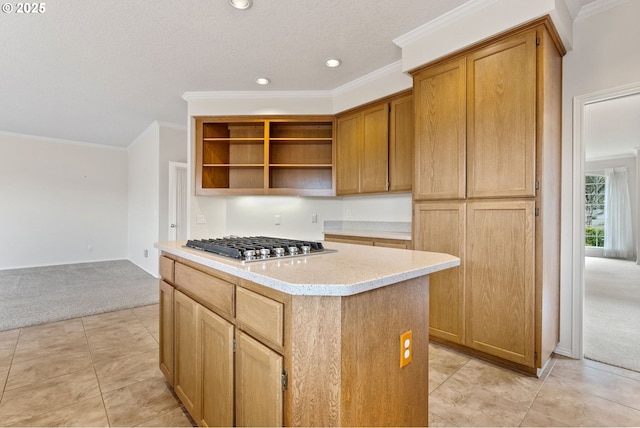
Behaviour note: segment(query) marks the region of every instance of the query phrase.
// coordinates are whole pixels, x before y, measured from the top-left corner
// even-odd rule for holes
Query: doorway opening
[[[188,193],[187,189],[188,167],[186,163],[176,162],[169,162],[169,180],[168,219],[168,239],[172,241],[179,240],[187,240],[187,197]]]
[[[640,287],[630,287],[625,283],[640,283],[640,266],[633,260],[624,260],[601,258],[603,251],[599,244],[600,224],[587,214],[590,207],[596,217],[605,213],[597,205],[597,195],[592,194],[590,199],[587,190],[591,181],[597,189],[599,167],[593,167],[597,162],[587,162],[587,158],[593,158],[593,152],[588,154],[587,139],[587,111],[590,106],[631,96],[640,96],[640,82],[630,85],[580,96],[574,99],[573,198],[573,276],[572,351],[574,357],[595,359],[606,363],[640,371],[640,359],[628,361],[621,357],[631,354],[640,355],[640,341],[630,337],[634,332],[625,333],[624,322],[615,323],[621,314],[629,310],[624,317],[628,318],[630,314],[640,316]],[[639,207],[637,186],[640,182],[635,176],[639,165],[637,149],[626,156],[634,172],[635,192],[633,208],[637,213]],[[606,154],[599,153],[594,157],[602,159],[602,163],[617,163],[616,157],[625,158],[618,153],[606,160]],[[629,233],[636,237],[636,251],[638,246],[637,217],[635,225]],[[617,339],[607,342],[599,339],[609,339],[616,335],[627,335],[625,340]],[[637,350],[627,349],[630,342],[639,342]],[[601,350],[606,350],[616,358],[608,361],[609,356]],[[609,307],[614,301],[617,306]]]

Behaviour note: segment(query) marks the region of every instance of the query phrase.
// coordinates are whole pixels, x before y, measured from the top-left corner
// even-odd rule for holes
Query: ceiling
[[[401,50],[392,40],[467,2],[462,0],[255,0],[252,8],[242,11],[233,9],[227,0],[66,0],[47,2],[44,14],[0,14],[0,51],[2,62],[0,69],[0,131],[125,147],[155,120],[187,126],[187,106],[181,95],[189,91],[299,91],[332,90],[401,59]],[[331,56],[342,58],[343,65],[335,70],[324,67],[324,60]],[[270,78],[272,83],[266,87],[256,86],[255,79],[262,76]]]
[[[43,3],[47,10],[40,14],[1,13],[0,18],[0,59],[0,131],[121,147],[126,147],[154,121],[187,126],[187,104],[181,97],[186,91],[331,91],[401,59],[401,50],[392,40],[466,3],[480,0],[254,0],[253,8],[243,11],[233,9],[226,0],[110,0],[60,0]],[[608,4],[613,0],[566,0],[574,15],[601,3]],[[332,55],[341,58],[344,64],[335,70],[324,67],[324,60]],[[255,84],[256,77],[268,77],[272,83],[264,88]]]
[[[610,157],[635,154],[635,148],[640,149],[640,94],[636,94],[585,105],[584,112],[586,155],[586,159],[598,159]]]

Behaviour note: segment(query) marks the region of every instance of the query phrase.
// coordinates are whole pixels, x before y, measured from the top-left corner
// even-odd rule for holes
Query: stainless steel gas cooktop
[[[197,249],[246,262],[257,261],[263,261],[271,259],[287,258],[334,252],[336,250],[329,250],[324,248],[321,242],[288,239],[262,236],[242,237],[231,236],[222,238],[187,240],[186,247]]]

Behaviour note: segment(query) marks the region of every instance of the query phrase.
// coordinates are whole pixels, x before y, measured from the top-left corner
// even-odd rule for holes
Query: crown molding
[[[581,7],[576,17],[575,21],[581,20],[597,14],[606,10],[620,5],[628,2],[630,0],[598,0]]]
[[[402,48],[413,42],[422,38],[440,29],[451,25],[466,17],[475,13],[479,10],[484,9],[498,0],[472,0],[448,12],[397,38],[393,39],[393,43]]]
[[[4,136],[16,138],[28,139],[52,143],[81,146],[113,150],[126,151],[127,147],[106,144],[87,142],[65,139],[28,134],[4,131],[0,131],[0,136]]]
[[[281,98],[329,98],[333,96],[331,91],[200,91],[198,92],[185,92],[182,97],[187,102],[196,100],[217,99],[258,99]]]
[[[403,72],[402,67],[402,59],[397,61],[358,78],[331,91],[333,97],[340,95],[352,90],[389,75]]]

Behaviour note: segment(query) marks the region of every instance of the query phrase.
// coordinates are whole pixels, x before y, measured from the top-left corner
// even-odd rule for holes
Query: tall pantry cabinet
[[[430,336],[434,340],[453,344],[532,373],[543,367],[558,342],[559,314],[559,260],[561,129],[561,63],[564,50],[547,16],[414,71],[415,122],[414,229],[414,249],[448,252],[462,258],[459,267],[432,275],[430,281]]]

